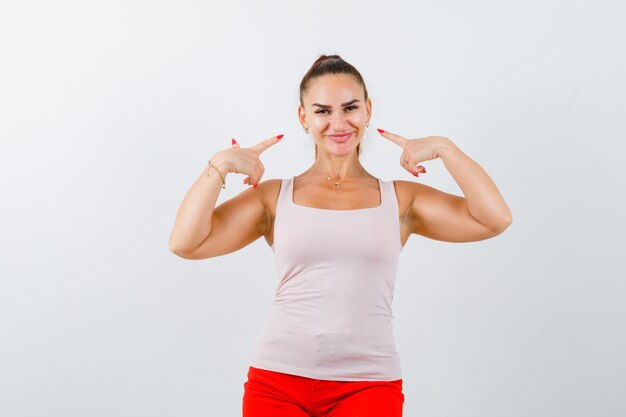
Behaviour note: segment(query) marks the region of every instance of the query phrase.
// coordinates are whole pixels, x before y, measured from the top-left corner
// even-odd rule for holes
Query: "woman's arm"
[[[448,138],[443,138],[439,155],[448,170],[465,195],[467,208],[470,214],[479,222],[485,226],[495,230],[506,229],[512,222],[512,214],[495,184],[481,166],[468,156]]]
[[[176,221],[170,239],[170,251],[185,259],[205,259],[231,253],[244,247],[253,242],[266,233],[267,223],[266,207],[263,201],[263,193],[268,183],[275,180],[260,182],[258,188],[249,187],[234,197],[213,208],[223,183],[215,170],[211,169],[210,176],[206,177],[204,172],[196,181],[186,195],[177,214]],[[223,174],[227,172],[217,158],[213,162]]]
[[[177,213],[174,226],[169,239],[169,248],[173,253],[180,254],[190,252],[196,248],[204,241],[211,231],[213,211],[223,185],[222,180],[215,169],[206,167],[185,195]],[[214,157],[211,162],[224,176],[228,176],[228,171],[220,159]],[[206,169],[210,169],[208,178],[206,174]]]
[[[410,182],[412,191],[410,210],[411,233],[418,234],[432,239],[449,242],[472,242],[491,238],[503,232],[512,222],[512,215],[494,183],[482,168],[465,154],[450,140],[444,137],[437,137],[434,152],[441,159],[464,193],[465,197],[450,194],[424,184]]]
[[[233,137],[232,144],[233,148],[218,152],[210,161],[217,169],[210,168],[208,178],[203,172],[186,194],[177,214],[174,227],[169,238],[170,251],[186,259],[203,259],[226,254],[240,249],[266,233],[268,224],[266,207],[263,198],[267,180],[257,189],[260,180],[264,172],[264,167],[258,156],[267,149],[282,139],[282,134],[262,141],[249,148],[241,148]],[[244,182],[253,185],[234,197],[214,208],[222,185],[218,170],[225,176],[231,172],[246,174]]]

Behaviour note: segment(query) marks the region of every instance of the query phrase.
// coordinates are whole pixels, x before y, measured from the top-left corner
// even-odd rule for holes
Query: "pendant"
[[[340,184],[334,181],[329,177],[327,179],[333,182],[334,186],[335,189],[339,189],[341,186]]]

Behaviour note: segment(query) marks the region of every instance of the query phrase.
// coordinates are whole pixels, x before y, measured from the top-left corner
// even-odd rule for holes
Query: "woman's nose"
[[[345,128],[349,128],[351,126],[348,122],[348,117],[342,113],[336,113],[338,114],[334,114],[331,118],[331,128],[335,129],[339,131],[340,131]]]

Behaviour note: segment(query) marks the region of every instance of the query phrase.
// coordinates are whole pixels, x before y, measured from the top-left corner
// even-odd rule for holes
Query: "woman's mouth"
[[[333,135],[328,135],[330,139],[331,139],[335,142],[339,143],[343,143],[347,141],[352,135],[353,132],[348,132],[350,133]]]

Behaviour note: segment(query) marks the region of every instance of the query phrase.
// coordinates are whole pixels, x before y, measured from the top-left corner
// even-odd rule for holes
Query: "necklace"
[[[333,182],[335,190],[336,189],[342,188],[341,187],[340,183],[337,182],[331,179],[330,175],[327,179],[331,181],[332,182]]]

